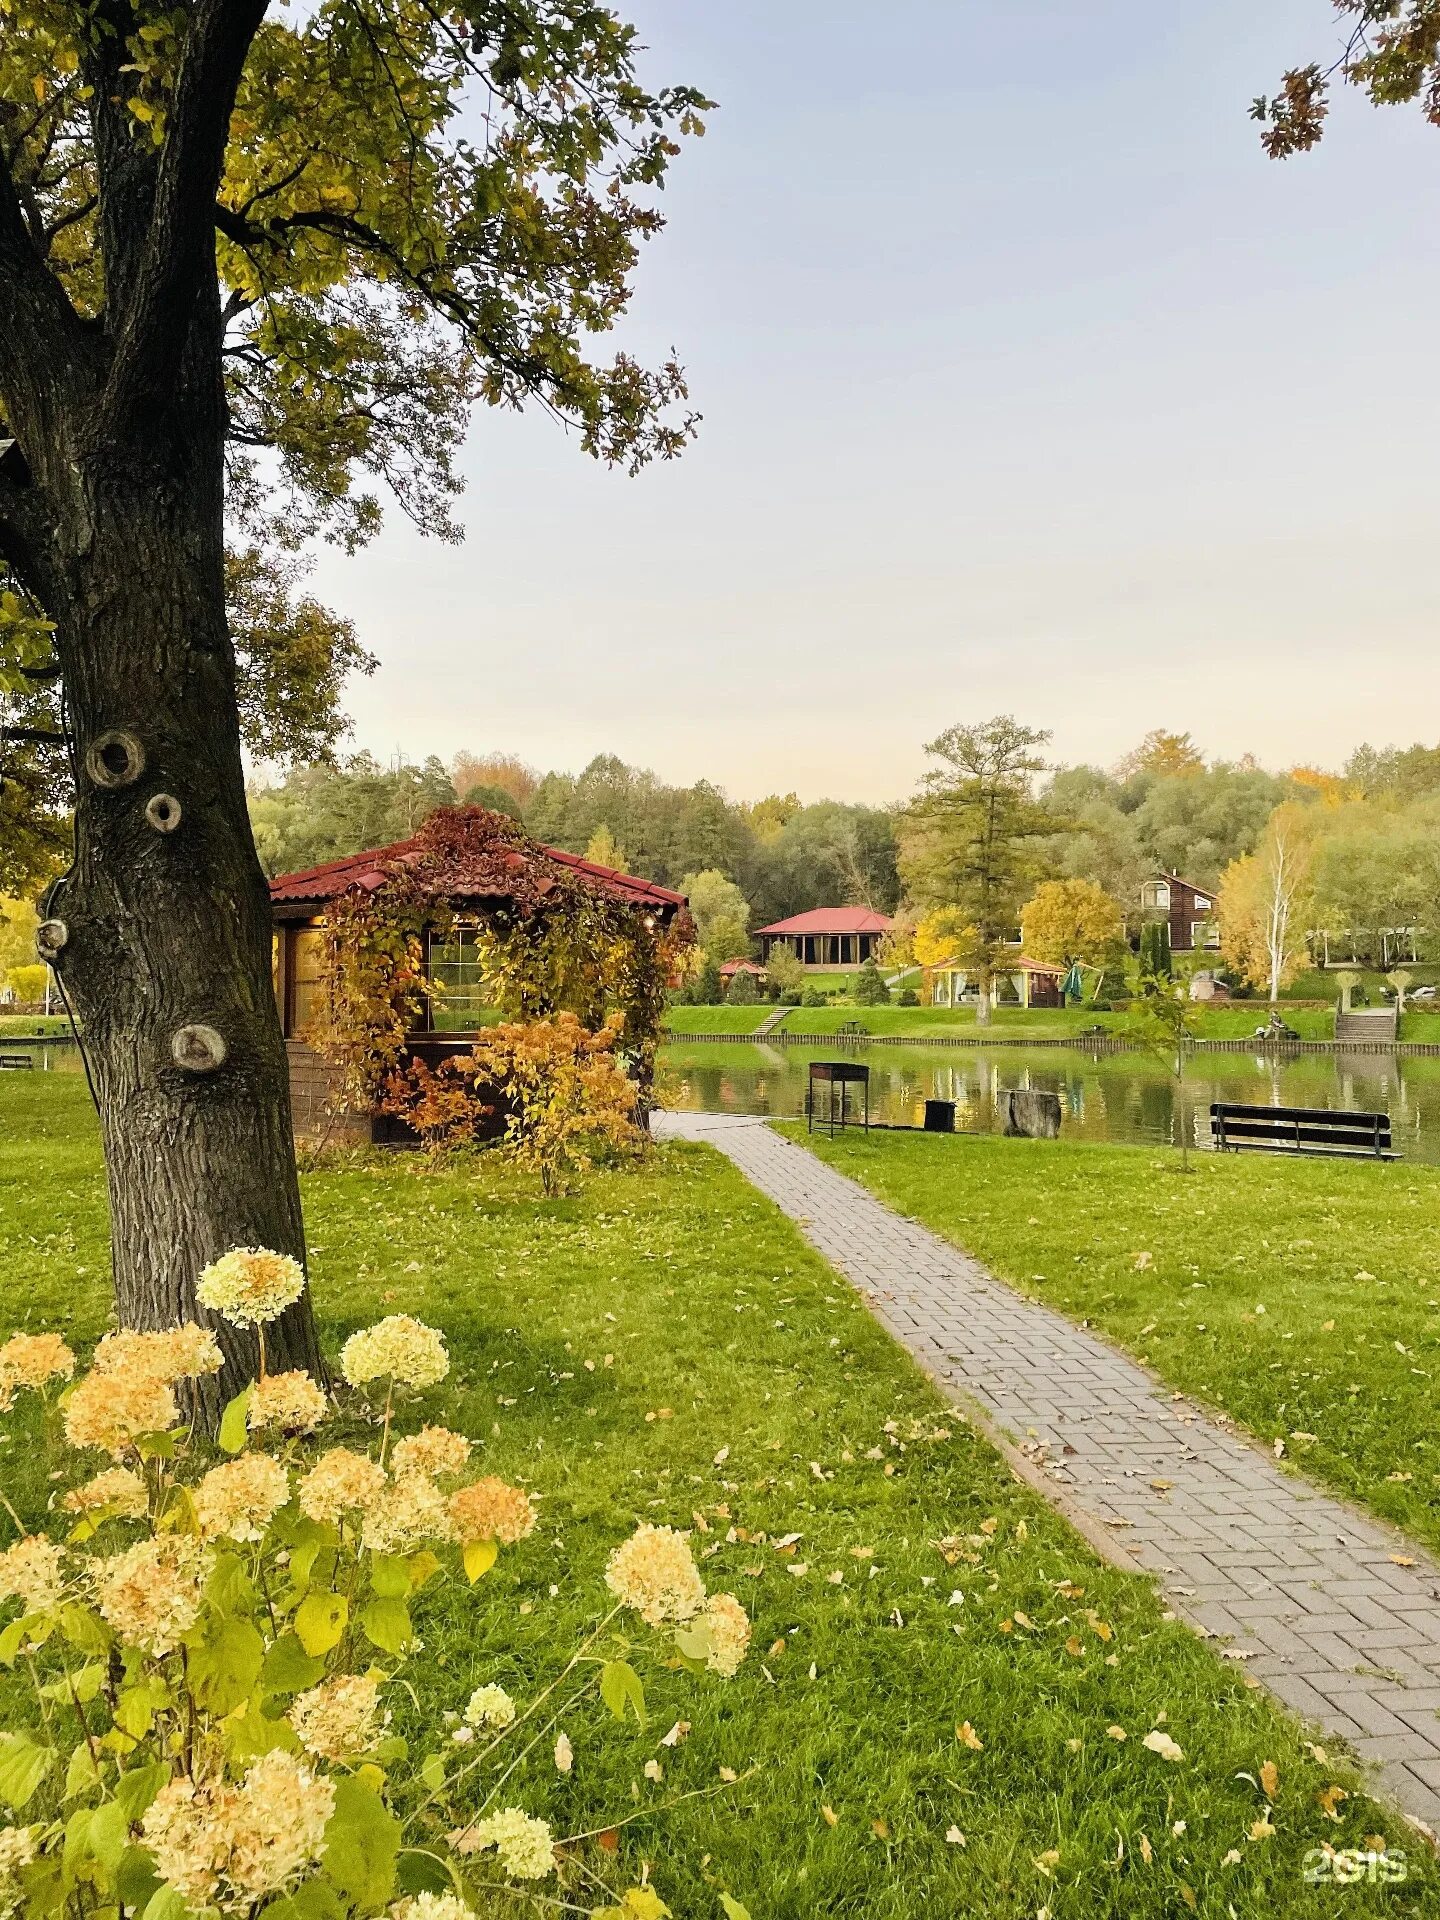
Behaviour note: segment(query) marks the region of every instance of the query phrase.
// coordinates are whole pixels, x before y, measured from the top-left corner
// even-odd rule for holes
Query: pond
[[[1055,1091],[1062,1102],[1062,1139],[1148,1145],[1178,1141],[1176,1083],[1161,1063],[1139,1053],[1092,1054],[1081,1048],[1007,1046],[955,1048],[722,1045],[668,1044],[660,1054],[659,1088],[662,1104],[685,1110],[803,1117],[809,1061],[844,1057],[869,1066],[871,1118],[891,1124],[919,1124],[927,1097],[955,1101],[957,1129],[976,1131],[998,1130],[999,1093],[1015,1087]],[[1191,1059],[1179,1117],[1198,1144],[1208,1139],[1208,1108],[1212,1100],[1388,1111],[1396,1150],[1416,1160],[1440,1165],[1440,1058],[1403,1058],[1389,1055],[1311,1054],[1291,1058],[1203,1053]],[[30,1055],[38,1070],[78,1072],[82,1066],[74,1043],[3,1043],[0,1053]]]
[[[1141,1053],[1087,1053],[1083,1048],[955,1047],[768,1047],[761,1045],[670,1044],[659,1056],[662,1103],[683,1110],[803,1117],[809,1061],[843,1057],[869,1066],[871,1118],[891,1124],[919,1124],[927,1097],[955,1101],[957,1129],[998,1131],[999,1093],[1016,1087],[1054,1091],[1062,1104],[1062,1139],[1147,1145],[1179,1141],[1177,1126],[1186,1126],[1197,1143],[1208,1141],[1208,1108],[1212,1101],[1388,1111],[1396,1150],[1411,1158],[1440,1164],[1440,1058],[1401,1058],[1389,1055],[1313,1054],[1285,1059],[1230,1053],[1195,1056],[1188,1065],[1182,1107],[1175,1082],[1163,1064]]]

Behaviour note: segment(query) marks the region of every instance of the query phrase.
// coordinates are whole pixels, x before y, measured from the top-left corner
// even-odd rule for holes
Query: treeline
[[[902,853],[916,802],[879,807],[831,799],[803,805],[792,792],[740,803],[706,780],[679,787],[611,755],[600,755],[578,774],[539,771],[510,755],[460,753],[448,766],[437,758],[384,765],[368,754],[301,769],[250,794],[257,844],[267,872],[290,871],[409,836],[435,807],[465,800],[510,812],[540,840],[679,888],[707,875],[700,897],[724,903],[703,917],[718,922],[723,940],[815,906],[863,905],[885,913],[928,904],[905,876]],[[1357,929],[1440,923],[1440,885],[1428,881],[1440,812],[1440,747],[1358,748],[1338,772],[1303,766],[1273,773],[1252,758],[1209,762],[1187,734],[1155,731],[1116,767],[1039,765],[1022,777],[1034,815],[1026,829],[1026,870],[1037,879],[1091,881],[1130,917],[1146,877],[1167,870],[1217,892],[1230,875],[1227,950],[1240,948],[1237,878],[1255,893],[1254,873],[1231,873],[1237,863],[1264,850],[1278,809],[1306,819],[1307,879],[1295,901],[1295,921]],[[945,888],[934,882],[926,890],[932,907]],[[735,892],[716,891],[715,876],[723,876]]]

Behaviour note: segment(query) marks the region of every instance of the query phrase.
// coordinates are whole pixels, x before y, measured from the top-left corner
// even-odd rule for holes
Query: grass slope
[[[1026,1293],[1090,1323],[1154,1367],[1166,1380],[1221,1409],[1312,1474],[1440,1549],[1440,1171],[1413,1164],[1382,1166],[1262,1155],[1194,1157],[1190,1176],[1178,1174],[1178,1156],[1140,1148],[899,1134],[807,1141],[802,1127],[795,1136],[892,1205],[962,1246]]]
[[[733,1684],[644,1668],[650,1711],[645,1729],[580,1714],[566,1725],[577,1759],[565,1778],[538,1752],[515,1797],[571,1832],[639,1811],[620,1836],[623,1868],[648,1858],[676,1914],[720,1920],[720,1889],[745,1902],[754,1920],[926,1920],[943,1915],[1102,1920],[1110,1916],[1369,1915],[1422,1910],[1437,1884],[1417,1842],[1357,1793],[1328,1820],[1316,1797],[1346,1773],[1307,1750],[1296,1727],[1161,1610],[1146,1583],[1101,1565],[962,1423],[783,1218],[706,1148],[669,1148],[642,1170],[597,1173],[578,1197],[544,1202],[493,1170],[430,1177],[400,1155],[305,1178],[316,1288],[329,1340],[389,1309],[409,1309],[448,1331],[455,1370],[425,1410],[486,1438],[482,1467],[520,1479],[542,1496],[544,1526],[470,1597],[443,1588],[423,1622],[425,1653],[410,1669],[426,1724],[491,1678],[524,1696],[553,1671],[601,1609],[604,1554],[639,1518],[695,1525],[709,1585],[736,1590],[756,1618],[755,1654]],[[16,1078],[0,1085],[0,1252],[15,1318],[95,1334],[106,1304],[102,1180],[82,1084]],[[1376,1831],[1407,1847],[1412,1879],[1399,1889],[1307,1887],[1301,1865],[1312,1848],[1360,1844]],[[1,1455],[14,1496],[37,1519],[50,1492],[45,1455],[25,1430]],[[713,1786],[724,1766],[743,1776],[731,1793],[659,1811],[672,1795]],[[1252,1829],[1266,1802],[1255,1782],[1266,1759],[1279,1768],[1272,1832]],[[1144,1749],[1143,1735],[1161,1724],[1185,1752],[1178,1765]],[[672,1749],[660,1737],[682,1717],[693,1731]],[[650,1758],[664,1763],[662,1785],[642,1776]],[[968,1720],[984,1750],[956,1738]]]

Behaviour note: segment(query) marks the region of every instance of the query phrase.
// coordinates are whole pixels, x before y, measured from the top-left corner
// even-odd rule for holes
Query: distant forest
[[[744,894],[751,929],[816,906],[856,903],[892,914],[901,904],[900,843],[907,802],[877,807],[834,798],[803,804],[793,793],[737,802],[708,780],[677,787],[612,755],[599,755],[579,773],[541,772],[504,753],[460,753],[448,766],[437,758],[383,765],[368,754],[297,769],[275,784],[256,786],[249,797],[257,842],[267,872],[290,871],[408,836],[435,807],[466,800],[509,812],[540,840],[675,887],[700,874],[722,874]],[[1135,902],[1142,879],[1158,870],[1174,871],[1206,888],[1218,888],[1227,867],[1257,848],[1276,809],[1291,802],[1322,808],[1328,832],[1359,880],[1391,870],[1390,889],[1399,886],[1418,842],[1435,840],[1440,803],[1440,747],[1360,748],[1335,772],[1308,766],[1270,772],[1251,758],[1212,762],[1184,735],[1156,730],[1115,768],[1053,766],[1035,780],[1035,799],[1057,821],[1054,837],[1036,848],[1038,869],[1053,877],[1091,879],[1121,905]]]

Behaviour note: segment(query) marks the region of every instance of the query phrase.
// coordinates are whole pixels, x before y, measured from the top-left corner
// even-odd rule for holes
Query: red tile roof
[[[883,933],[891,929],[893,922],[890,918],[867,909],[856,907],[834,907],[810,910],[779,921],[758,931],[763,935],[821,935],[832,934]]]
[[[414,862],[423,850],[423,842],[417,837],[281,876],[270,881],[271,906],[320,904],[357,886],[371,892],[382,885],[392,864]],[[549,858],[637,904],[665,907],[685,905],[686,896],[637,877],[597,864],[554,847],[540,848]],[[492,882],[486,894],[494,898]]]

